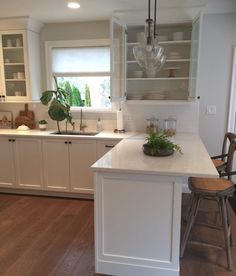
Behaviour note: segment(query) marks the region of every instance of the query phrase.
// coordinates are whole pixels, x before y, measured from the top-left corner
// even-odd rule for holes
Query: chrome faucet
[[[87,125],[83,123],[83,112],[81,107],[80,118],[80,126],[79,127],[80,131],[84,131],[84,130],[87,126]]]

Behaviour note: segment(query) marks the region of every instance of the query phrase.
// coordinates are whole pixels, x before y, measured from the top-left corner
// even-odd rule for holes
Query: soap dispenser
[[[103,129],[100,117],[99,117],[97,121],[97,132],[101,132]]]

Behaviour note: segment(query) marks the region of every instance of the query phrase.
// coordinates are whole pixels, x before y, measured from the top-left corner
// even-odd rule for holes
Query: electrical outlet
[[[207,105],[207,108],[206,113],[209,115],[215,115],[216,113],[216,105]]]

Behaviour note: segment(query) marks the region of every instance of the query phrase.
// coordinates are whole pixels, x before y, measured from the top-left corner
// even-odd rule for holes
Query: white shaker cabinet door
[[[7,137],[2,137],[4,138],[0,138],[0,153],[1,151],[0,158],[0,187],[14,187],[15,185],[15,167],[14,152],[12,139]]]
[[[68,142],[60,139],[45,139],[43,142],[43,161],[44,179],[46,190],[59,191],[70,191],[69,178],[69,171]]]
[[[42,156],[42,152],[41,141],[40,139],[22,138],[17,138],[13,141],[15,148],[16,170],[16,186],[20,188],[34,189],[38,189],[42,190],[43,186],[43,179]]]
[[[92,164],[96,161],[96,141],[87,139],[88,140],[71,140],[71,143],[69,144],[70,168],[70,175],[71,191],[80,193],[91,194],[93,193],[93,174],[90,168]]]

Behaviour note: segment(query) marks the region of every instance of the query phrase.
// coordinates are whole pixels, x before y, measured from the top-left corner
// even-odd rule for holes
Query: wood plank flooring
[[[93,233],[94,229],[93,218],[93,201],[88,200],[68,199],[12,195],[0,194],[0,276],[67,276],[71,275],[80,276],[100,276],[94,273],[94,237]],[[226,270],[226,260],[224,251],[188,245],[183,259],[181,262],[181,276],[227,276],[236,275],[236,270],[235,268],[233,273]],[[201,227],[194,227],[192,235],[193,236],[210,241],[220,242],[222,235],[214,230],[204,229]],[[210,205],[205,206],[212,212],[210,213],[200,212],[199,220],[210,220],[218,218],[216,213],[214,204]],[[236,217],[232,214],[233,235],[236,242]],[[183,198],[183,212],[188,199],[185,195]],[[233,247],[233,260],[236,269],[236,253]]]

